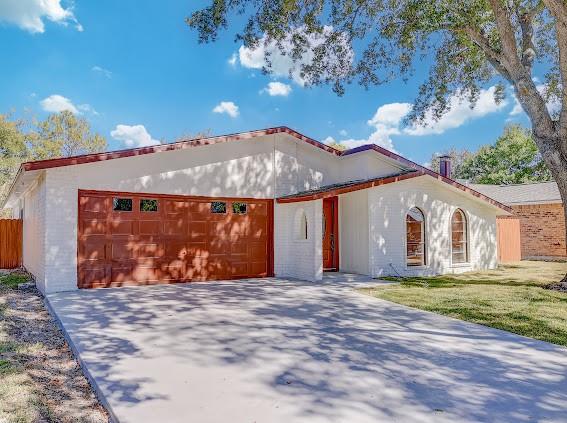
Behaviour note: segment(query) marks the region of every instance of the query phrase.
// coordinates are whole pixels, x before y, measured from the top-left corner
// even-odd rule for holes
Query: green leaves
[[[481,147],[478,151],[463,161],[455,177],[469,180],[474,183],[495,184],[510,184],[545,181],[552,180],[551,175],[544,162],[533,139],[530,131],[518,125],[511,125],[506,127],[503,134],[497,140],[495,144]]]
[[[91,133],[90,126],[86,119],[76,116],[69,111],[63,111],[58,113],[50,115],[46,120],[37,122],[34,129],[30,134],[30,146],[29,144],[30,155],[33,160],[40,160],[57,157],[65,157],[84,154],[100,152],[106,149],[106,139],[97,133]]]
[[[76,116],[67,110],[59,113],[49,115],[44,121],[36,121],[12,120],[6,115],[0,115],[0,205],[7,194],[9,186],[22,162],[32,160],[38,160],[100,152],[105,151],[107,144],[104,137],[96,133],[92,133],[88,122],[84,118]]]

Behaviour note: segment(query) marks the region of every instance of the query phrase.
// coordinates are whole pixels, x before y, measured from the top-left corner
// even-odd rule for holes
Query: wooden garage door
[[[87,288],[243,278],[248,277],[263,277],[272,275],[272,232],[273,204],[271,200],[235,199],[149,195],[92,191],[79,191],[78,250],[78,287]]]

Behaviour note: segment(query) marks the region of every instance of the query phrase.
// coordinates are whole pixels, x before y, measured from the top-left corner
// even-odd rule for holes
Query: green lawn
[[[442,276],[414,278],[388,278],[401,283],[394,285],[363,289],[361,291],[369,295],[401,304],[505,330],[526,336],[562,345],[567,346],[567,293],[548,290],[543,288],[547,284],[560,280],[567,271],[567,263],[533,262],[525,262],[502,266],[495,270]]]

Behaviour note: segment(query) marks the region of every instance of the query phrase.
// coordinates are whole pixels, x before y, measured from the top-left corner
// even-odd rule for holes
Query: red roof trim
[[[243,140],[272,134],[285,133],[336,156],[346,156],[360,152],[372,150],[412,168],[436,178],[508,212],[512,212],[511,208],[451,179],[444,177],[437,173],[399,155],[376,145],[366,145],[348,150],[341,151],[306,136],[294,130],[284,126],[265,129],[199,139],[186,140],[175,143],[121,150],[109,152],[83,155],[65,158],[50,159],[23,163],[20,168],[26,171],[39,170],[72,165],[82,164],[143,155],[160,152],[171,151],[225,142]]]
[[[338,150],[320,142],[305,136],[287,127],[275,127],[266,129],[198,139],[183,140],[175,143],[129,149],[119,150],[110,152],[82,155],[64,158],[59,158],[28,162],[22,164],[23,169],[27,171],[82,164],[143,155],[161,152],[179,150],[206,145],[210,145],[225,142],[243,140],[268,135],[280,133],[286,133],[307,143],[333,154],[340,156],[341,152]]]
[[[438,180],[442,181],[489,203],[510,213],[512,213],[512,209],[508,206],[501,203],[452,179],[443,176],[438,173],[416,163],[408,159],[379,146],[374,144],[370,145],[365,145],[342,152],[342,156],[347,156],[356,153],[366,151],[373,150],[385,156],[393,159],[403,164],[426,174]]]
[[[317,192],[312,194],[308,194],[278,198],[277,203],[292,203],[296,202],[309,201],[337,196],[338,195],[360,190],[397,182],[415,177],[424,176],[423,172],[418,171],[402,175],[387,177],[381,177],[351,185],[344,187],[335,188],[327,191]]]

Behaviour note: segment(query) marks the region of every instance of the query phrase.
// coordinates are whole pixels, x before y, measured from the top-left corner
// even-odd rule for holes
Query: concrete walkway
[[[123,422],[193,422],[204,423],[339,422],[343,423],[384,422],[567,422],[567,349],[484,327],[400,306],[356,293],[350,287],[364,284],[360,280],[314,283],[271,279],[227,282],[75,291],[50,295],[47,300],[58,317],[116,420]]]

